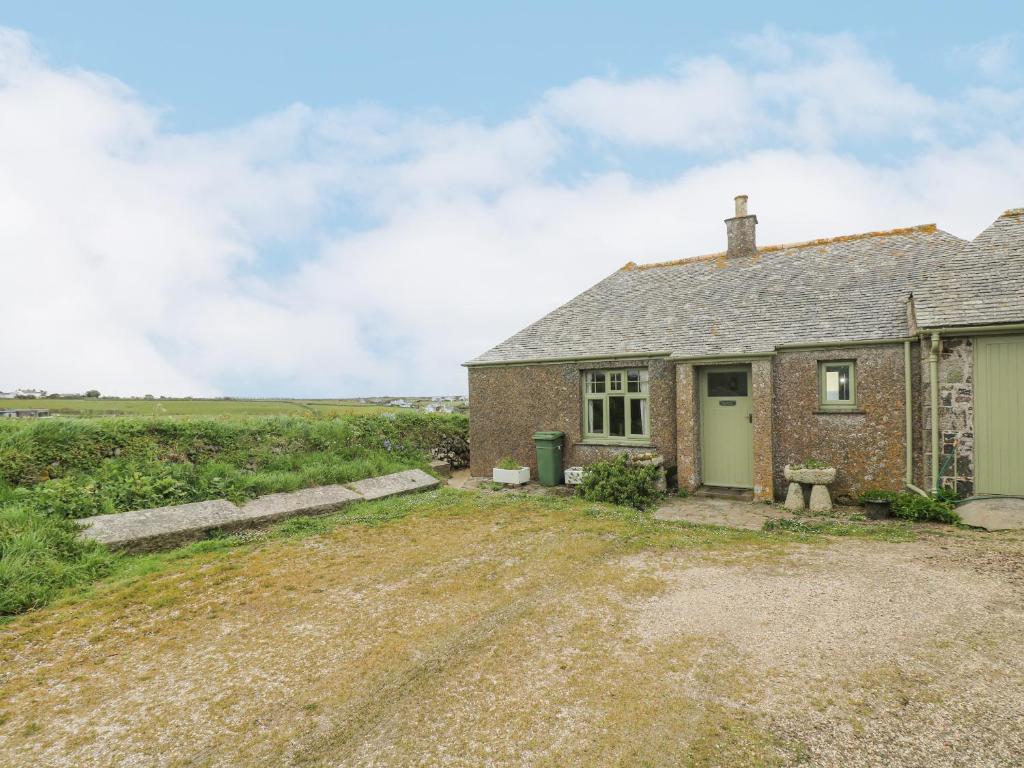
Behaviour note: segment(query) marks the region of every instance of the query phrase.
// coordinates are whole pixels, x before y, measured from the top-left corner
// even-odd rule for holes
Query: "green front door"
[[[996,336],[976,339],[975,352],[975,491],[980,494],[1024,494],[1024,336]]]
[[[752,402],[750,391],[750,367],[710,367],[701,369],[700,379],[701,437],[703,480],[704,485],[744,488],[753,488],[753,455]]]

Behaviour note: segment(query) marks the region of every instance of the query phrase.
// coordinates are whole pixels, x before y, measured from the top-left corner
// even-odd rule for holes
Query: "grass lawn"
[[[325,415],[369,415],[385,412],[399,412],[399,408],[364,404],[348,400],[286,400],[154,399],[43,398],[39,399],[0,399],[0,409],[49,409],[53,414],[75,416],[188,416],[209,417],[224,416]]]
[[[1024,628],[1023,539],[910,524],[832,526],[830,537],[810,531],[747,531],[654,521],[647,515],[573,500],[445,490],[358,506],[326,518],[294,519],[263,533],[204,542],[175,552],[120,560],[112,577],[0,626],[0,764],[5,766],[526,765],[718,766],[815,765],[1013,765],[1023,752]]]

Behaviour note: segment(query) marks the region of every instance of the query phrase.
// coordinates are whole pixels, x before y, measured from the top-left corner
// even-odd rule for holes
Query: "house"
[[[29,389],[17,389],[14,393],[14,397],[20,399],[35,399],[44,398],[46,394],[45,390]]]
[[[50,413],[49,409],[0,409],[0,418],[7,418],[11,419],[20,418],[42,418],[49,417]]]
[[[484,476],[505,455],[537,468],[531,434],[539,429],[565,432],[564,465],[582,465],[623,452],[659,452],[677,473],[679,485],[692,491],[707,485],[749,490],[759,500],[779,499],[785,490],[784,464],[814,458],[837,466],[834,494],[853,496],[868,488],[953,487],[961,494],[1024,494],[1024,371],[1024,209],[1008,210],[970,243],[929,225],[765,247],[756,246],[756,216],[747,214],[745,196],[739,196],[734,217],[725,220],[727,248],[723,253],[657,264],[629,264],[538,321],[468,363],[471,421],[471,473]]]

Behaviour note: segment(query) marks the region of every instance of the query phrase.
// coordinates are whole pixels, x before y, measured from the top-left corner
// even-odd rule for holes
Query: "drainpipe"
[[[939,470],[939,384],[938,380],[939,366],[939,352],[940,336],[937,332],[931,334],[931,345],[929,357],[930,378],[931,416],[932,425],[931,444],[932,451],[931,456],[932,486],[933,493],[937,493],[940,487]]]
[[[911,341],[905,340],[904,346],[905,390],[905,431],[906,441],[905,464],[905,485],[910,486],[913,482],[913,440],[912,401],[912,372]]]
[[[911,344],[910,340],[904,340],[905,395],[905,416],[906,450],[905,487],[911,491],[927,498],[927,493],[913,484],[913,400],[912,377],[912,361]]]

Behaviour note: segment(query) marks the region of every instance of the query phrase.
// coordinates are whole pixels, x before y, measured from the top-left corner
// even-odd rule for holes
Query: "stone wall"
[[[775,485],[773,476],[774,436],[774,404],[775,392],[772,360],[759,360],[753,362],[751,368],[753,404],[753,445],[754,451],[753,474],[753,485],[754,499],[762,501],[769,501],[773,499]]]
[[[677,431],[677,467],[679,487],[694,492],[701,484],[701,464],[699,418],[699,369],[689,363],[678,363],[676,373],[677,413],[676,417]]]
[[[674,466],[676,453],[676,409],[674,364],[659,359],[637,360],[509,366],[470,367],[469,372],[469,388],[471,456],[470,471],[473,476],[489,476],[493,467],[504,457],[510,457],[537,472],[536,455],[532,434],[541,430],[557,430],[565,433],[564,466],[584,465],[625,452],[648,452],[653,450],[665,456],[666,466]],[[591,369],[648,367],[651,440],[649,446],[618,446],[585,442],[582,437],[582,372]]]
[[[784,465],[812,457],[837,466],[837,478],[831,489],[834,497],[855,497],[868,488],[902,490],[905,474],[905,408],[904,349],[902,343],[890,345],[872,345],[854,348],[799,350],[778,353],[774,359],[774,470],[776,497],[780,499],[787,486],[782,473]],[[825,360],[856,360],[856,389],[857,409],[852,412],[823,412],[819,405],[818,363]],[[915,402],[920,402],[921,388],[918,354],[915,349],[912,353],[912,380]],[[921,445],[919,440],[915,448],[915,466],[919,466]],[[919,434],[920,415],[914,413],[915,427],[911,434]]]
[[[973,416],[974,394],[974,352],[972,339],[964,337],[940,339],[939,370],[939,391],[940,467],[947,465],[940,475],[941,486],[956,490],[962,496],[970,496],[974,489],[974,433]],[[920,356],[923,395],[920,401],[921,425],[921,438],[923,467],[921,487],[928,491],[932,487],[931,464],[931,436],[930,367],[928,361],[931,343],[929,339],[921,345]]]

